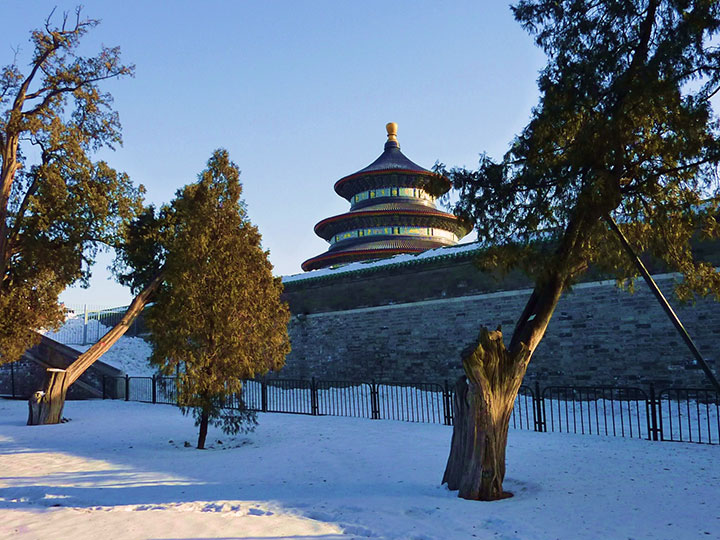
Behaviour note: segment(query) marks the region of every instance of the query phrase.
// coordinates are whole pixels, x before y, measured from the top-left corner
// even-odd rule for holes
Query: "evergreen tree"
[[[238,167],[229,160],[227,150],[217,150],[196,183],[184,187],[170,206],[162,209],[155,221],[148,212],[137,228],[135,260],[144,261],[137,264],[135,278],[142,283],[142,270],[149,260],[163,260],[163,282],[146,317],[153,347],[152,361],[165,373],[178,375],[178,402],[185,413],[192,411],[199,426],[198,448],[203,449],[209,423],[221,426],[227,434],[254,427],[254,414],[242,408],[242,381],[281,368],[290,349],[287,329],[289,310],[280,299],[282,288],[280,278],[274,278],[267,254],[261,247],[261,237],[256,227],[249,222],[242,201]],[[239,396],[240,411],[224,406],[235,396]],[[159,240],[159,244],[147,240],[154,237]]]
[[[79,56],[77,51],[83,36],[99,22],[82,18],[78,9],[74,17],[64,16],[59,27],[52,24],[52,14],[42,28],[31,32],[32,53],[27,70],[23,73],[18,58],[0,70],[0,364],[17,360],[39,338],[34,331],[40,328],[55,327],[65,318],[57,296],[69,285],[76,282],[87,283],[89,270],[99,246],[113,244],[117,239],[118,225],[133,216],[139,208],[140,194],[125,175],[117,172],[103,162],[93,162],[90,157],[99,147],[121,144],[119,116],[111,109],[112,97],[100,89],[101,81],[133,74],[133,67],[121,64],[119,48],[104,48],[94,57]]]
[[[479,240],[489,248],[481,263],[488,268],[522,268],[535,279],[535,287],[506,348],[501,331],[481,330],[478,342],[462,356],[469,384],[458,382],[456,425],[444,481],[464,498],[492,500],[502,497],[508,423],[517,392],[533,353],[543,337],[560,297],[591,265],[622,280],[636,276],[636,269],[611,228],[614,220],[636,248],[658,258],[685,277],[675,290],[680,299],[690,299],[695,294],[720,296],[720,276],[711,265],[693,260],[691,239],[718,238],[716,169],[720,160],[720,134],[710,99],[720,91],[720,53],[714,40],[720,26],[720,2],[708,0],[520,0],[513,9],[516,18],[548,55],[548,64],[539,77],[540,101],[529,122],[500,163],[483,156],[477,170],[454,169],[446,172],[461,195],[455,213],[475,223]]]

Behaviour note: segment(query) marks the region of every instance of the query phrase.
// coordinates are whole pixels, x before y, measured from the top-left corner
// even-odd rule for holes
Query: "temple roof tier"
[[[377,159],[363,169],[342,178],[335,183],[334,190],[341,196],[349,200],[356,194],[363,191],[380,187],[415,187],[426,188],[435,196],[439,196],[445,193],[450,189],[451,185],[448,179],[418,165],[409,159],[401,152],[397,137],[397,124],[389,123],[386,127],[388,135],[388,139],[384,146],[384,151]]]
[[[373,227],[400,226],[433,227],[451,231],[459,237],[464,236],[469,230],[469,226],[453,215],[433,209],[420,207],[419,209],[407,210],[373,210],[350,212],[327,218],[316,225],[314,230],[317,235],[328,241],[335,235],[349,230]]]
[[[438,246],[423,246],[409,247],[411,246],[392,247],[377,249],[362,249],[337,252],[329,252],[309,259],[302,264],[303,271],[310,271],[335,265],[358,261],[379,259],[407,253],[420,253]]]

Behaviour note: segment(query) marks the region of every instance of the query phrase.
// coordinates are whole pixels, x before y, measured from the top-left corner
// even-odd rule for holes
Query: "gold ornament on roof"
[[[391,122],[387,124],[386,125],[387,134],[388,138],[388,142],[398,142],[397,139],[397,134],[398,124],[394,122]]]

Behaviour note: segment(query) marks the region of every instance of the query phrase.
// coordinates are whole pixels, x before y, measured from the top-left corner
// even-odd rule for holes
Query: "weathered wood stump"
[[[57,424],[61,421],[67,388],[66,384],[67,378],[67,371],[62,369],[48,368],[46,372],[43,390],[35,392],[30,398],[28,403],[29,407],[29,413],[27,425],[34,425]]]
[[[530,351],[524,346],[516,355],[511,355],[504,345],[500,330],[490,332],[482,327],[477,344],[463,354],[463,365],[466,375],[458,380],[455,390],[453,434],[450,453],[442,482],[447,484],[449,489],[459,491],[459,497],[474,500],[496,500],[512,495],[503,491],[502,485],[505,474],[505,454],[509,422],[516,397],[530,357]]]

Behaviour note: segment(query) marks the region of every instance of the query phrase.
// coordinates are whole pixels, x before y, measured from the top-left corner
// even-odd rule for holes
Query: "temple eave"
[[[413,249],[408,248],[392,249],[376,249],[345,251],[336,253],[330,252],[325,253],[307,260],[302,263],[301,267],[305,272],[339,264],[344,264],[358,261],[388,258],[396,255],[410,253],[420,253],[425,251],[430,248],[424,247]]]

